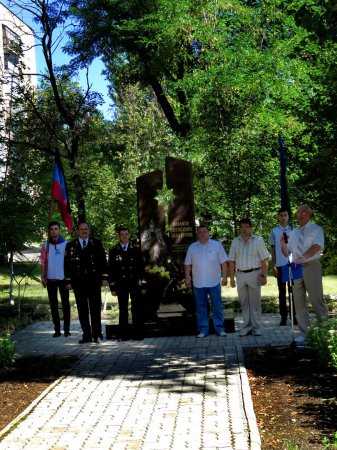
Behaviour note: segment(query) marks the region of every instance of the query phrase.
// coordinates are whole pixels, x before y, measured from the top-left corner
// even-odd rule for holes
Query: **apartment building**
[[[36,70],[36,63],[35,40],[33,30],[5,5],[0,2],[0,122],[1,134],[7,133],[4,128],[5,122],[10,113],[13,93],[15,83],[19,82],[18,76],[20,67],[23,68],[24,78],[24,82],[30,83],[32,87],[36,86]],[[7,145],[0,144],[0,181],[4,178],[6,171],[6,162],[9,150]]]

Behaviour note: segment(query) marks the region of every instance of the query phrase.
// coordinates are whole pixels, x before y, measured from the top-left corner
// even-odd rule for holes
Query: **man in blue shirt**
[[[278,212],[278,219],[279,225],[273,228],[271,232],[269,241],[271,246],[271,250],[274,275],[277,279],[279,295],[279,310],[281,318],[280,326],[286,326],[287,324],[288,310],[286,300],[286,282],[282,282],[282,267],[288,266],[288,257],[283,255],[281,247],[281,237],[286,235],[288,240],[289,239],[291,228],[289,224],[289,215],[286,209],[281,208]]]

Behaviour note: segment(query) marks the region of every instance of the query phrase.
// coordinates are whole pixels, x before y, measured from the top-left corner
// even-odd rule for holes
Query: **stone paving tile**
[[[143,341],[104,341],[100,345],[90,344],[81,346],[77,344],[80,334],[78,321],[72,324],[72,337],[52,339],[50,323],[39,323],[18,332],[15,336],[18,354],[48,355],[52,354],[75,355],[80,357],[70,374],[57,384],[17,427],[0,442],[0,450],[22,449],[39,450],[77,450],[114,449],[132,450],[207,449],[256,450],[261,447],[243,359],[242,347],[274,345],[289,345],[293,338],[289,327],[278,327],[278,316],[266,316],[263,335],[258,337],[250,336],[242,338],[236,333],[223,338],[213,335],[203,339],[197,339],[193,336],[148,338]],[[237,329],[241,323],[239,317],[236,322]]]

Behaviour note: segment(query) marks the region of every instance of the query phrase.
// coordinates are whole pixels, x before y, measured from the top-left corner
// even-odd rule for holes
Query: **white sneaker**
[[[201,332],[201,334],[200,332],[197,336],[197,338],[205,338],[207,335],[206,334]]]
[[[218,335],[220,337],[225,337],[226,336],[226,332],[222,330]]]

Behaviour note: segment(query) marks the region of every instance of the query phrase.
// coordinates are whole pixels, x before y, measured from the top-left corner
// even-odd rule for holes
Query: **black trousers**
[[[72,283],[74,294],[75,296],[80,324],[83,332],[83,339],[86,340],[95,339],[102,336],[101,317],[101,283],[96,280],[81,280],[80,282]]]
[[[129,296],[131,300],[131,307],[132,323],[137,331],[141,331],[143,326],[143,318],[142,311],[140,303],[140,297],[139,288],[136,286],[119,285],[116,291],[118,299],[119,311],[119,329],[122,334],[126,332],[128,327],[128,310]]]
[[[47,288],[52,318],[54,326],[55,332],[60,333],[60,321],[58,305],[58,291],[61,299],[63,313],[64,327],[64,332],[68,333],[70,329],[70,314],[69,291],[65,288],[65,284],[64,280],[51,280],[47,279]]]
[[[279,295],[279,309],[280,315],[282,320],[287,320],[288,314],[287,302],[286,297],[286,289],[287,283],[282,282],[282,272],[281,267],[277,267],[277,279]]]

